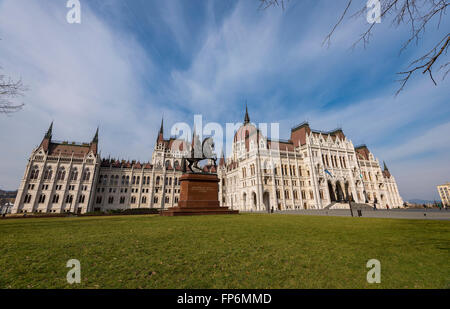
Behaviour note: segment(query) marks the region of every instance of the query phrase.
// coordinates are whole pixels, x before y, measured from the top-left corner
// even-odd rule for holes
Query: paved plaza
[[[428,209],[400,209],[386,210],[361,210],[361,217],[384,218],[407,219],[415,219],[438,220],[450,220],[450,210]],[[293,210],[274,212],[278,214],[311,215],[320,216],[351,216],[351,211],[348,209],[336,209],[334,210]],[[353,214],[354,217],[358,217],[358,212],[354,209]]]

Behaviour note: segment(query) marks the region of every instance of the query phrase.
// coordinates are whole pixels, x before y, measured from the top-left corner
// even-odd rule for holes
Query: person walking
[[[387,211],[388,210],[390,209],[388,204],[386,204]]]

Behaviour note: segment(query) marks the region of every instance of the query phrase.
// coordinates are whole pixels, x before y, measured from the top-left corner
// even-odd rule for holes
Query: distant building
[[[0,213],[1,215],[5,214],[9,214],[13,211],[12,210],[14,204],[10,202],[7,202],[3,204],[0,204]]]
[[[361,203],[377,204],[377,208],[402,207],[403,201],[398,191],[396,182],[385,164],[381,165],[365,145],[355,147],[341,129],[325,132],[311,129],[308,123],[303,123],[292,129],[290,139],[286,141],[275,141],[265,136],[252,124],[246,109],[244,124],[235,132],[232,155],[228,158],[222,156],[217,167],[210,165],[204,167],[205,172],[217,173],[220,180],[218,196],[221,205],[245,211],[259,211],[299,209],[316,209],[348,207],[349,200]],[[98,151],[98,130],[90,143],[59,142],[52,140],[52,124],[38,147],[33,150],[27,164],[12,212],[17,213],[33,212],[60,213],[66,212],[79,213],[135,208],[166,208],[178,205],[180,190],[179,178],[182,174],[182,158],[190,153],[191,143],[174,138],[164,139],[163,122],[159,131],[150,163],[100,158]]]
[[[438,185],[437,187],[443,206],[450,206],[450,182],[447,183],[442,185]]]

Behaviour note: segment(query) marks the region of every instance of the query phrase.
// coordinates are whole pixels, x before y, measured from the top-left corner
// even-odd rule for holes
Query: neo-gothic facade
[[[352,200],[358,203],[376,204],[378,208],[402,207],[403,201],[399,194],[396,181],[384,164],[383,170],[378,161],[365,145],[356,148],[340,129],[328,132],[312,130],[306,122],[292,129],[290,139],[286,141],[272,141],[251,124],[247,110],[244,123],[235,133],[231,157],[220,159],[217,169],[208,164],[203,171],[217,173],[221,181],[218,194],[221,205],[244,211],[258,211],[300,209],[320,209],[334,207],[345,207],[345,202]],[[135,208],[166,208],[176,206],[179,198],[182,157],[190,154],[188,142],[172,138],[164,139],[162,122],[151,160],[147,163],[102,159],[98,153],[98,130],[90,143],[79,143],[57,142],[52,140],[52,124],[37,148],[33,150],[27,165],[12,212],[17,213],[31,212],[52,213],[72,212],[79,213]]]

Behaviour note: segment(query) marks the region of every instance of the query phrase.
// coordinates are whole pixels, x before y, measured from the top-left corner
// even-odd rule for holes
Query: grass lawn
[[[0,288],[283,288],[450,288],[450,221],[435,221],[284,215],[242,214],[227,216],[164,217],[154,215],[102,217],[24,219],[0,220]],[[78,259],[81,263],[81,284],[69,285],[66,280],[67,269],[66,264],[69,259]],[[366,264],[369,259],[378,259],[381,263],[381,284],[368,284],[366,280],[367,271]]]

